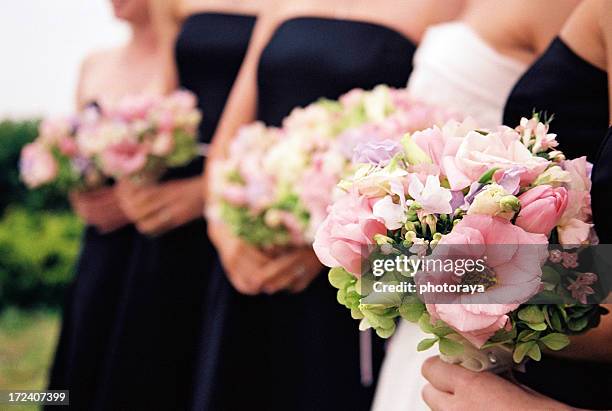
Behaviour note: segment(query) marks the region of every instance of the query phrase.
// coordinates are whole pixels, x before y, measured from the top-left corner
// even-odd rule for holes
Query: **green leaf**
[[[543,331],[547,329],[548,327],[546,323],[544,322],[540,322],[542,323],[526,323],[527,326],[533,330],[539,331]]]
[[[417,145],[413,140],[410,134],[406,134],[401,140],[407,162],[412,165],[429,164],[433,163],[432,159],[428,156],[426,152]]]
[[[337,293],[337,299],[338,303],[344,306],[347,306],[346,301],[346,291],[343,289],[339,289]]]
[[[403,303],[399,308],[399,312],[402,318],[410,322],[414,323],[418,322],[425,310],[425,306],[421,303]]]
[[[438,339],[439,338],[435,337],[434,338],[430,338],[424,339],[419,342],[417,346],[417,351],[422,352],[420,351],[425,351],[432,347],[438,340]]]
[[[536,345],[536,341],[530,341],[526,342],[518,343],[515,348],[513,354],[513,359],[515,363],[519,363],[522,362],[525,357],[532,347]]]
[[[542,281],[547,283],[554,284],[559,284],[561,280],[561,278],[558,272],[553,268],[547,265],[543,267],[542,268]]]
[[[439,348],[441,353],[448,356],[455,356],[459,355],[463,352],[464,348],[462,344],[458,342],[448,338],[443,337],[439,339]]]
[[[556,351],[560,350],[566,347],[570,344],[570,340],[566,335],[559,333],[551,333],[539,339],[540,342],[550,349]]]
[[[434,334],[439,337],[443,337],[450,334],[455,332],[452,328],[446,325],[442,322],[440,320],[435,326],[433,330]]]
[[[588,318],[585,317],[574,320],[570,320],[568,324],[568,328],[572,331],[577,332],[583,331],[588,325]]]
[[[352,309],[351,310],[351,316],[353,319],[360,320],[364,318],[364,316],[362,312],[358,309],[354,308]]]
[[[552,313],[550,318],[552,327],[557,331],[563,331],[563,327],[559,313],[555,308],[552,312]]]
[[[530,305],[518,311],[518,317],[523,321],[534,324],[541,323],[545,322],[545,318],[539,307],[535,305]]]
[[[396,327],[394,323],[393,327],[385,329],[377,328],[375,329],[377,334],[380,338],[386,339],[390,337],[394,334]]]
[[[527,356],[536,361],[540,361],[541,359],[541,352],[540,347],[536,344],[534,344],[529,350],[527,353]]]
[[[429,314],[425,313],[423,313],[420,318],[418,322],[419,325],[422,331],[429,334],[433,334],[433,331],[434,327],[431,323]]]
[[[539,331],[531,330],[522,330],[518,335],[518,341],[523,342],[532,340],[537,339],[539,335]]]
[[[496,171],[500,169],[497,167],[496,167],[489,170],[482,175],[478,181],[478,183],[482,184],[486,184],[492,181],[493,176]]]
[[[350,274],[342,267],[334,267],[329,271],[328,276],[329,281],[331,285],[338,289],[343,289],[347,287],[351,283],[355,281],[355,278]]]

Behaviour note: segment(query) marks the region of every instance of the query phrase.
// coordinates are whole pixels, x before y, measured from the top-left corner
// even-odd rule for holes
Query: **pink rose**
[[[147,148],[143,145],[136,142],[128,141],[125,141],[108,146],[103,152],[101,156],[102,166],[105,172],[114,176],[121,176],[133,174],[142,170],[146,164],[147,160],[148,152]]]
[[[568,204],[568,192],[564,187],[554,188],[547,185],[542,185],[531,189],[518,197],[522,206],[515,224],[531,233],[540,233],[549,236],[553,228],[555,228],[566,209]]]
[[[59,170],[58,165],[51,153],[40,144],[36,143],[29,143],[22,149],[20,161],[20,168],[21,178],[28,187],[35,188],[51,182],[56,177]]]
[[[373,239],[376,234],[386,234],[386,227],[373,214],[370,202],[364,197],[353,191],[343,196],[327,209],[329,214],[317,231],[313,245],[315,252],[322,263],[329,267],[341,266],[355,275],[361,275],[361,263],[365,246],[373,245]]]
[[[482,215],[468,215],[463,218],[450,233],[441,240],[429,258],[442,261],[448,260],[481,262],[484,268],[473,265],[470,269],[465,265],[463,271],[457,268],[430,272],[419,272],[416,279],[418,284],[480,284],[485,286],[485,293],[463,294],[446,294],[436,293],[424,295],[428,310],[434,320],[440,319],[456,330],[477,347],[481,347],[495,332],[504,327],[508,319],[507,314],[532,297],[539,291],[541,286],[542,266],[548,257],[547,239],[544,235],[529,233],[501,218]]]

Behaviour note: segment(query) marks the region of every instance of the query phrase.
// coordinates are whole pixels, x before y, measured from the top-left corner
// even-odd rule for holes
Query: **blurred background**
[[[65,199],[44,191],[27,191],[18,178],[18,160],[21,147],[35,138],[39,119],[44,116],[69,113],[73,110],[75,87],[81,60],[90,51],[115,45],[127,37],[127,28],[113,20],[108,0],[31,0],[9,1],[0,1],[0,49],[3,57],[0,66],[0,389],[41,389],[46,386],[47,371],[54,350],[59,327],[60,308],[66,288],[72,276],[74,262],[78,253],[81,224],[70,212]]]

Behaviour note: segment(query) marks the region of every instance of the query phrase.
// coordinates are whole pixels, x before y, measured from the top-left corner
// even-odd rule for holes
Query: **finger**
[[[162,209],[157,212],[151,214],[147,216],[143,219],[137,220],[136,225],[137,229],[142,233],[150,235],[158,235],[163,233],[174,227],[173,214],[167,209]]]
[[[469,383],[477,374],[474,373],[458,365],[445,363],[438,356],[429,358],[422,364],[422,374],[433,386],[439,390],[451,393],[455,393],[458,386],[463,383]]]
[[[317,266],[312,272],[307,275],[301,277],[297,279],[294,283],[290,285],[289,290],[292,293],[296,294],[304,291],[319,274],[321,269]]]
[[[432,411],[440,411],[446,409],[448,409],[453,400],[453,395],[436,389],[433,385],[427,384],[422,391],[422,398]]]
[[[300,264],[300,255],[295,252],[294,252],[280,256],[270,261],[259,273],[259,278],[263,285],[263,289],[268,293],[272,293],[277,292],[280,288],[288,286],[294,279],[303,274],[303,272],[306,268]]]

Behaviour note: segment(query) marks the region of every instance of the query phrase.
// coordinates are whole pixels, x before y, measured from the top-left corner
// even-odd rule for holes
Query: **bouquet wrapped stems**
[[[502,345],[498,345],[483,349],[477,348],[458,334],[454,334],[447,337],[462,344],[463,350],[460,354],[454,355],[450,355],[440,354],[440,359],[451,364],[457,364],[471,371],[478,372],[482,372],[486,371],[498,374],[505,374],[517,367],[522,367],[522,364],[516,364],[513,360],[513,352],[512,348]]]

